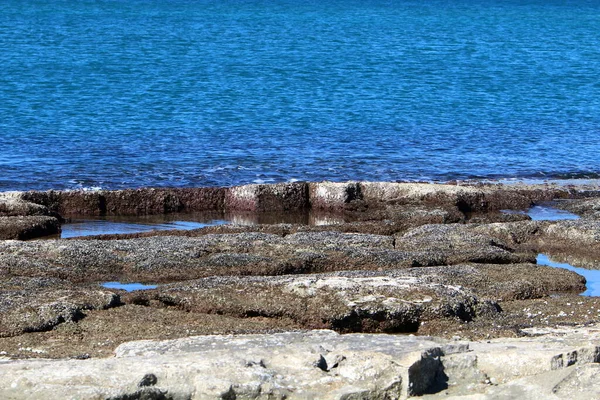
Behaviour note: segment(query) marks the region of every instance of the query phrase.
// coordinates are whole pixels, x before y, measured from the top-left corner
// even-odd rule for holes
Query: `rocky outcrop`
[[[192,237],[160,236],[126,240],[84,240],[21,242],[0,242],[0,268],[11,274],[15,271],[26,276],[48,276],[68,279],[74,281],[128,280],[148,282],[165,282],[213,276],[236,275],[276,275],[296,273],[314,273],[345,270],[373,270],[456,264],[465,262],[510,264],[535,261],[535,253],[518,253],[498,240],[445,225],[424,226],[397,237],[329,231],[317,232],[300,232],[284,236],[252,232],[233,234],[217,234]]]
[[[29,192],[12,194],[23,201],[39,205],[62,215],[148,215],[175,212],[216,211],[244,211],[263,212],[308,210],[306,209],[337,211],[375,210],[390,205],[422,204],[431,207],[455,207],[461,212],[487,212],[505,209],[527,209],[532,203],[551,199],[584,197],[595,193],[588,190],[547,185],[515,185],[445,184],[374,182],[296,182],[275,184],[256,184],[224,188],[166,188],[107,191],[63,191]]]
[[[497,312],[498,306],[491,302],[481,301],[468,290],[438,282],[428,282],[415,276],[407,276],[357,273],[350,276],[340,275],[309,275],[263,278],[210,278],[178,284],[166,285],[157,290],[130,295],[125,301],[137,304],[176,306],[189,312],[247,317],[258,316],[270,318],[289,318],[305,328],[326,328],[344,332],[416,332],[422,320],[441,318],[457,318],[463,320],[472,320],[480,312]]]
[[[359,397],[372,399],[403,398],[432,391],[444,377],[440,357],[443,353],[443,347],[427,339],[392,336],[353,335],[341,336],[330,331],[314,331],[268,335],[232,336],[206,336],[163,342],[136,342],[123,345],[117,349],[114,358],[94,360],[55,362],[39,361],[0,363],[0,394],[4,399],[93,398],[127,399],[132,398],[165,399],[228,399],[232,398],[279,399],[289,398],[306,399],[347,399]]]
[[[518,339],[498,339],[489,341],[469,343],[469,352],[458,352],[441,357],[445,373],[448,377],[448,388],[434,395],[422,396],[426,400],[441,399],[533,399],[588,399],[597,398],[600,394],[600,388],[595,380],[600,372],[600,346],[598,346],[598,326],[567,328],[526,329],[527,337]]]
[[[12,232],[27,232],[26,222],[59,220],[60,215],[145,215],[193,211],[234,212],[238,225],[207,227],[199,230],[110,236],[84,239],[31,241],[0,240],[0,353],[8,358],[0,362],[0,398],[93,397],[123,399],[148,398],[404,398],[408,396],[531,396],[528,387],[558,398],[569,393],[593,394],[596,388],[581,388],[596,376],[598,334],[593,329],[571,330],[538,337],[540,328],[600,324],[600,298],[578,296],[586,287],[585,279],[573,272],[534,264],[538,253],[566,252],[595,269],[600,250],[593,192],[585,188],[549,186],[454,185],[354,182],[291,183],[227,188],[161,189],[84,192],[31,192],[0,195],[0,219],[21,227]],[[535,201],[568,198],[584,218],[577,221],[533,221],[521,212],[505,213],[503,209],[522,210]],[[99,285],[107,281],[157,283],[156,289],[129,293]],[[121,345],[115,358],[101,359],[121,344],[131,340],[180,338],[175,342]],[[26,357],[76,358],[93,360],[47,361],[16,361]],[[374,332],[436,335],[432,337],[367,335]],[[261,335],[189,337],[197,334],[265,334]],[[10,238],[25,239],[45,233],[11,234]],[[334,329],[338,333],[300,331],[316,328]],[[283,216],[284,223],[254,226]],[[485,340],[468,343],[449,339],[459,337]]]
[[[0,240],[27,240],[43,236],[58,235],[61,231],[60,223],[57,218],[49,216],[13,216],[9,217],[0,217]]]
[[[600,219],[600,199],[596,198],[591,198],[587,199],[573,199],[575,200],[556,202],[555,204],[558,208],[569,211],[573,213],[581,216],[587,218],[596,219]]]
[[[447,318],[468,322],[482,315],[492,319],[501,311],[496,301],[538,298],[557,292],[576,292],[585,290],[585,282],[583,278],[569,271],[527,264],[505,265],[463,265],[383,271],[361,271],[276,277],[244,277],[210,278],[162,286],[158,289],[124,295],[124,301],[128,303],[150,305],[155,307],[174,306],[189,312],[228,315],[244,318],[254,316],[273,318],[289,318],[304,328],[326,328],[344,332],[416,332],[425,321]]]
[[[50,215],[48,208],[42,205],[22,200],[22,194],[19,192],[5,192],[0,194],[0,216],[31,216]]]
[[[358,398],[381,399],[401,399],[416,396],[426,399],[445,398],[485,399],[512,398],[538,398],[542,393],[557,399],[587,399],[597,397],[600,391],[596,382],[600,357],[598,327],[546,332],[541,336],[539,331],[523,339],[500,339],[482,342],[447,341],[425,337],[353,334],[339,335],[331,331],[315,331],[260,335],[222,336],[200,336],[160,342],[144,341],[122,344],[115,352],[115,357],[103,359],[51,361],[33,360],[0,362],[0,395],[5,399],[90,398],[128,399],[133,398],[164,399],[244,398],[265,399],[345,399]]]
[[[535,248],[542,253],[554,255],[564,259],[568,259],[574,266],[595,269],[599,267],[597,261],[600,256],[600,220],[584,218],[578,220],[558,221],[554,223],[548,223],[541,225],[539,233],[531,241],[530,246]]]
[[[86,288],[76,287],[66,281],[56,279],[32,278],[34,279],[20,277],[0,281],[0,337],[13,336],[29,332],[46,331],[61,323],[81,319],[83,310],[111,308],[119,304],[119,297],[114,293],[93,288]]]

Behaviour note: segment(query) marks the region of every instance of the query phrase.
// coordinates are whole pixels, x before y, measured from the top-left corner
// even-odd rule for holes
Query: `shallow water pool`
[[[156,289],[159,285],[147,285],[140,283],[130,283],[110,282],[106,282],[101,284],[101,286],[110,289],[117,289],[124,290],[128,292],[143,290]]]
[[[565,220],[572,220],[579,219],[579,216],[568,211],[559,209],[551,206],[552,205],[535,205],[529,209],[526,213],[528,215],[534,220],[546,220],[550,221]]]
[[[567,263],[560,263],[553,261],[545,254],[538,254],[537,259],[536,257],[537,264],[566,269],[574,272],[585,277],[587,290],[580,295],[587,296],[600,296],[600,270],[593,270],[575,267]]]
[[[550,204],[538,204],[540,205],[535,205],[525,211],[523,210],[502,210],[500,211],[506,214],[519,214],[526,215],[530,216],[532,220],[537,221],[545,221],[572,220],[579,219],[579,216],[568,211],[556,208]]]

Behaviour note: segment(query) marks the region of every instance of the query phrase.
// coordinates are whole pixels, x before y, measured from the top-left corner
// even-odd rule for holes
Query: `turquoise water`
[[[298,2],[289,0],[170,0],[3,0],[0,4],[0,171],[0,190],[94,187],[113,188],[148,186],[202,186],[298,180],[436,180],[508,177],[569,178],[599,177],[600,87],[600,1],[429,0],[424,1],[327,0]]]

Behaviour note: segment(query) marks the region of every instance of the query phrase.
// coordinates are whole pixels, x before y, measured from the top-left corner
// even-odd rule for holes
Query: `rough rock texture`
[[[56,279],[30,278],[12,278],[0,282],[0,337],[17,335],[23,333],[49,330],[61,323],[68,321],[75,321],[82,317],[82,310],[99,309],[105,309],[119,304],[119,296],[111,292],[92,288],[75,287],[68,282]]]
[[[117,347],[114,358],[86,360],[44,361],[40,360],[0,361],[0,394],[4,399],[89,398],[127,399],[132,398],[165,399],[244,398],[267,399],[350,399],[357,398],[380,399],[399,399],[416,396],[426,399],[444,398],[485,399],[510,398],[533,398],[586,399],[598,397],[600,390],[595,381],[599,374],[600,351],[598,326],[566,330],[531,331],[528,337],[520,339],[499,339],[481,342],[447,341],[425,337],[353,334],[341,336],[330,331],[316,331],[262,335],[222,336],[200,336],[161,342],[151,341],[130,342]]]
[[[536,248],[539,252],[569,260],[574,266],[594,269],[600,269],[600,264],[598,261],[600,258],[600,220],[589,219],[588,218],[577,220],[560,221],[553,223],[547,223],[541,226],[539,233],[531,240],[530,247]]]
[[[0,216],[20,216],[43,215],[49,215],[49,211],[45,206],[22,200],[20,192],[4,192],[0,194]]]
[[[308,192],[308,186],[304,183],[289,183],[287,184],[257,185],[248,185],[229,188],[225,196],[225,208],[228,210],[268,212],[284,211],[309,209]]]
[[[60,223],[57,218],[49,216],[19,216],[1,217],[0,215],[0,240],[26,240],[38,237],[60,234],[61,230]]]
[[[83,361],[0,361],[0,398],[46,398],[49,390],[58,397],[90,397],[127,399],[196,398],[396,398],[438,392],[448,386],[442,396],[529,398],[535,391],[559,398],[596,395],[597,342],[600,319],[600,298],[578,296],[585,288],[586,280],[573,272],[534,264],[540,252],[595,269],[600,258],[600,228],[595,217],[599,187],[536,185],[483,185],[362,182],[297,183],[220,188],[8,193],[0,194],[0,221],[22,221],[43,218],[60,220],[61,215],[153,215],[178,212],[211,212],[231,219],[239,225],[209,227],[192,231],[160,232],[70,240],[0,241],[0,354],[11,358],[94,358],[109,355],[119,344],[138,339],[173,339],[205,334],[297,332],[282,336],[187,338],[173,345],[143,345],[140,356],[118,352],[118,358]],[[584,217],[577,221],[532,221],[523,213],[532,203],[557,199]],[[297,333],[307,328],[330,328],[338,332],[413,332],[420,335],[435,335],[438,339],[395,336],[339,336],[333,333]],[[132,293],[100,286],[105,281],[157,283],[157,289]],[[549,336],[537,337],[541,328],[572,327]],[[466,343],[449,339],[455,337],[485,341]],[[596,328],[572,328],[586,324]]]
[[[508,263],[531,262],[535,261],[531,254],[518,254],[508,244],[489,235],[477,232],[469,225],[423,225],[400,236],[396,236],[395,246],[396,250],[404,250],[417,249],[428,254],[432,258],[437,258],[437,263],[428,265],[440,265],[460,263],[459,259],[483,263]]]
[[[338,211],[351,211],[359,209],[376,209],[389,204],[419,204],[458,208],[462,212],[486,212],[505,209],[527,209],[532,203],[560,198],[579,198],[597,194],[598,187],[581,187],[577,188],[546,185],[507,185],[455,184],[439,185],[419,183],[365,182],[318,182],[312,183],[296,182],[267,185],[248,185],[226,188],[143,189],[108,191],[57,191],[14,193],[10,195],[25,201],[44,206],[49,210],[64,215],[142,215],[213,210],[222,211],[282,211],[308,209]]]
[[[4,399],[44,399],[50,397],[67,399],[84,398],[109,398],[226,399],[235,398],[280,399],[288,398],[305,399],[347,399],[358,398],[381,399],[399,399],[430,392],[443,383],[444,376],[440,358],[444,351],[442,346],[424,338],[396,336],[350,335],[340,336],[330,331],[242,336],[213,336],[189,338],[166,342],[136,342],[123,345],[117,349],[115,358],[95,360],[58,362],[26,361],[0,364],[0,393]]]
[[[592,198],[590,199],[578,199],[567,201],[561,201],[555,203],[556,207],[566,210],[586,218],[600,219],[600,199],[596,198]]]
[[[165,282],[219,275],[277,275],[295,273],[314,273],[331,271],[365,269],[386,269],[455,264],[467,262],[488,263],[510,263],[535,262],[535,253],[517,253],[497,240],[481,235],[474,235],[459,229],[446,229],[446,225],[434,225],[416,229],[400,237],[327,231],[321,232],[300,232],[283,236],[253,232],[192,237],[160,236],[127,240],[86,240],[19,242],[0,242],[0,270],[27,276],[49,276],[79,281],[117,280],[121,279],[148,282]]]
[[[424,400],[443,399],[557,399],[594,399],[600,397],[600,387],[596,380],[600,373],[599,325],[585,327],[532,329],[526,330],[527,337],[519,339],[497,339],[489,341],[469,343],[469,352],[456,352],[441,358],[445,373],[448,377],[448,389],[433,395],[422,396]]]
[[[327,328],[345,332],[416,332],[422,320],[437,318],[458,318],[462,320],[471,320],[480,312],[497,312],[497,305],[490,302],[480,302],[470,291],[440,283],[427,282],[413,276],[371,275],[358,273],[351,276],[335,275],[307,275],[272,278],[211,278],[180,284],[168,285],[156,290],[133,295],[125,301],[140,304],[161,304],[175,306],[190,312],[237,316],[238,317],[259,316],[271,318],[288,318],[307,328]]]
[[[510,265],[462,265],[447,267],[413,268],[402,270],[341,272],[333,274],[304,275],[279,277],[209,278],[178,284],[164,285],[157,289],[125,295],[123,300],[128,303],[162,306],[174,306],[189,312],[228,315],[240,317],[257,316],[273,318],[289,318],[305,328],[329,328],[344,332],[416,332],[423,322],[444,318],[452,318],[462,321],[470,321],[482,315],[493,318],[501,309],[495,301],[540,298],[556,292],[583,291],[585,287],[583,278],[569,271],[527,264]]]
[[[62,191],[26,192],[19,195],[22,200],[42,205],[52,211],[64,215],[149,215],[176,212],[185,212],[223,210],[227,188],[162,189],[143,189],[108,191]]]

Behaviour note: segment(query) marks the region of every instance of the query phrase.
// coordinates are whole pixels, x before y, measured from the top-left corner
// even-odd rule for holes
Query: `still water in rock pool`
[[[62,225],[61,238],[68,238],[108,234],[122,234],[147,232],[155,230],[190,230],[210,226],[225,224],[229,223],[228,221],[219,219],[198,221],[178,220],[160,220],[144,218],[132,218],[128,219],[96,219],[92,220],[88,219],[76,220]]]
[[[520,210],[502,210],[503,213],[510,214],[524,214],[529,216],[532,220],[536,221],[540,221],[544,220],[548,221],[571,220],[579,219],[579,216],[568,211],[556,208],[551,204],[539,204],[533,206],[526,211]]]
[[[559,263],[551,260],[547,255],[543,254],[538,254],[537,259],[537,264],[541,265],[545,265],[553,267],[566,269],[574,272],[585,277],[586,281],[587,281],[586,286],[587,288],[585,292],[581,293],[584,296],[600,296],[600,270],[593,270],[582,268],[578,268],[566,263]]]
[[[568,211],[559,209],[551,206],[552,205],[535,205],[528,210],[526,214],[530,216],[534,220],[547,220],[551,221],[566,220],[570,220],[579,219],[579,216]]]
[[[154,289],[158,287],[157,285],[147,285],[140,283],[130,283],[110,282],[106,282],[100,285],[109,289],[117,289],[124,290],[128,292],[136,291],[141,290],[145,290]]]

